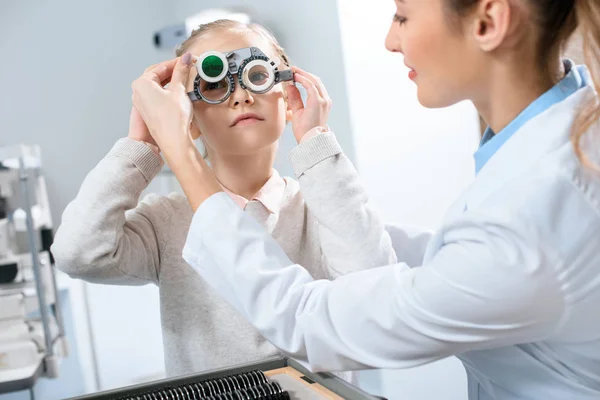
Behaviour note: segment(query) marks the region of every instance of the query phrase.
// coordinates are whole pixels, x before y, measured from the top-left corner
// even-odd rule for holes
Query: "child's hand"
[[[141,116],[135,107],[132,107],[130,117],[128,138],[138,141],[144,142],[158,147],[156,143],[152,137],[146,125]]]
[[[292,67],[294,74],[294,80],[302,85],[307,90],[307,98],[306,105],[304,105],[299,91],[294,85],[287,85],[288,104],[293,113],[292,122],[292,128],[295,137],[299,143],[303,136],[314,127],[325,126],[327,122],[332,103],[325,87],[319,78],[296,67]]]
[[[165,62],[149,68],[132,84],[133,94],[132,99],[135,109],[139,112],[151,136],[163,153],[169,164],[178,157],[178,153],[189,149],[190,145],[194,147],[190,132],[190,125],[192,117],[192,104],[187,94],[185,85],[192,63],[192,56],[188,53],[182,57]],[[170,84],[165,88],[166,83]],[[142,133],[140,129],[137,133]]]

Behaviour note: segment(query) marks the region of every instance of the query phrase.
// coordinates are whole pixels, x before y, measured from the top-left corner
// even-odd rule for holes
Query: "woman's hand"
[[[132,100],[135,110],[132,110],[132,121],[136,126],[136,131],[140,136],[146,134],[140,127],[140,122],[135,120],[137,111],[143,120],[153,141],[162,151],[169,165],[173,162],[179,152],[185,152],[194,146],[190,133],[190,126],[192,118],[192,104],[187,95],[185,86],[192,63],[191,54],[187,53],[182,57],[167,61],[149,68],[137,79],[132,84],[133,95]],[[163,87],[168,83],[168,87]]]
[[[292,67],[294,74],[294,80],[302,85],[307,90],[307,98],[306,105],[304,105],[299,90],[293,85],[287,85],[287,97],[288,104],[293,113],[292,122],[292,127],[295,138],[300,142],[304,135],[313,128],[326,125],[331,107],[332,103],[325,87],[319,78],[296,67]]]
[[[141,115],[134,105],[132,107],[130,117],[128,137],[134,140],[144,142],[158,147]],[[170,81],[172,70],[176,60],[170,60],[159,64],[155,64],[147,68],[144,72],[144,74],[149,73],[156,73],[160,80],[163,87]]]
[[[162,152],[167,163],[177,178],[194,212],[202,202],[212,195],[222,190],[214,175],[201,156],[194,143],[190,133],[192,117],[192,104],[187,94],[185,85],[192,63],[191,53],[187,53],[180,58],[174,59],[150,68],[132,84],[133,93],[132,100],[135,108],[141,116],[147,127],[150,134]],[[168,87],[163,86],[168,82]]]

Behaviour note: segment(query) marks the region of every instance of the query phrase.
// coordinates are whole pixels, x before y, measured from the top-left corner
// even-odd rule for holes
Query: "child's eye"
[[[393,18],[394,23],[395,22],[398,22],[401,26],[405,24],[407,20],[406,18],[397,14],[395,14]]]
[[[206,82],[203,90],[207,91],[220,89],[226,86],[224,84],[223,80],[218,82]]]
[[[264,72],[254,72],[256,73],[252,73],[249,77],[249,80],[254,84],[261,85],[266,82],[268,78],[268,74]]]

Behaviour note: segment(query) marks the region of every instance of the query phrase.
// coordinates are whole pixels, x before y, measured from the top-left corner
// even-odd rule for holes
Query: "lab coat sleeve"
[[[333,132],[325,132],[302,142],[290,153],[290,160],[300,185],[300,190],[309,210],[315,217],[319,225],[319,238],[326,265],[332,278],[354,271],[396,263],[396,258],[390,237],[383,222],[372,206],[358,174],[351,162],[343,152]]]
[[[404,263],[410,268],[421,266],[429,242],[433,235],[433,231],[407,225],[403,226],[391,224],[386,224],[385,228],[390,238],[398,262]]]
[[[542,248],[535,233],[513,223],[499,211],[486,216],[471,215],[448,226],[444,238],[445,244],[429,262],[421,268],[407,269],[400,265],[391,265],[349,274],[332,281],[314,281],[305,269],[292,263],[280,247],[257,223],[240,211],[226,195],[216,194],[205,201],[195,214],[183,253],[184,258],[202,277],[231,303],[272,343],[290,356],[303,360],[315,371],[328,370],[333,371],[372,368],[401,368],[419,365],[469,350],[495,347],[544,339],[560,325],[565,306],[564,296],[551,270],[561,261],[553,253]],[[206,251],[214,260],[214,264],[199,262]]]

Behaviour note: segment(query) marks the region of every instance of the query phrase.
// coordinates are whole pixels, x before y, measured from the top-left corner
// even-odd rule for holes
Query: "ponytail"
[[[600,0],[576,0],[575,7],[575,11],[580,33],[583,37],[583,50],[586,64],[590,72],[596,93],[600,94]],[[600,171],[600,166],[595,164],[588,158],[583,149],[582,140],[585,135],[600,135],[600,132],[593,132],[589,129],[600,120],[600,103],[597,96],[593,96],[584,107],[576,119],[571,139],[573,146],[578,157],[584,165]]]

